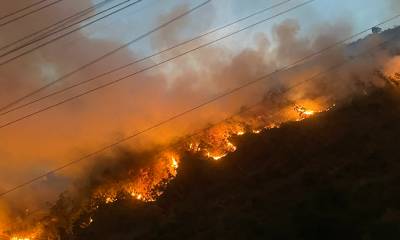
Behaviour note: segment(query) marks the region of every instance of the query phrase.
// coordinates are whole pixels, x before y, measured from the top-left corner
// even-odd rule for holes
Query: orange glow
[[[179,167],[179,157],[175,152],[165,151],[156,156],[156,160],[153,165],[141,169],[135,174],[121,182],[121,181],[105,185],[98,188],[93,195],[93,201],[95,202],[99,200],[103,203],[108,204],[112,203],[118,200],[119,193],[126,193],[134,199],[146,202],[151,202],[156,200],[163,192],[155,189],[164,185],[177,175],[177,170]]]
[[[281,126],[278,124],[273,123],[268,125],[264,128],[268,130],[269,129],[273,129],[278,128]]]
[[[146,166],[129,173],[125,179],[107,183],[100,186],[93,190],[90,203],[94,212],[101,204],[111,204],[119,200],[119,196],[128,197],[139,201],[150,202],[156,201],[163,194],[164,188],[178,173],[181,158],[179,152],[184,151],[199,154],[206,159],[210,159],[215,161],[219,161],[238,149],[233,142],[236,136],[242,136],[247,133],[258,134],[268,129],[279,128],[283,122],[295,120],[299,121],[321,112],[330,110],[332,108],[326,108],[326,110],[318,110],[322,108],[317,104],[309,101],[306,106],[313,106],[313,108],[307,108],[299,104],[287,108],[290,117],[281,117],[276,119],[272,122],[266,117],[259,114],[234,121],[225,122],[212,127],[182,143],[181,145],[173,149],[169,149],[162,151],[154,156],[153,161]],[[40,235],[34,232],[34,234],[19,234],[12,237],[11,240],[36,240]],[[94,221],[90,218],[80,224],[84,229]]]
[[[170,172],[173,172],[173,175],[176,176],[177,172],[178,167],[179,169],[179,164],[177,160],[173,155],[171,158],[171,165],[172,171]]]
[[[167,149],[156,156],[156,160],[154,164],[145,168],[139,170],[138,174],[134,175],[125,181],[103,186],[94,194],[94,199],[103,199],[102,202],[108,204],[117,201],[118,193],[124,192],[129,194],[134,199],[146,202],[155,201],[164,192],[161,190],[154,190],[167,183],[177,175],[179,166],[179,155],[175,152]],[[265,129],[279,128],[280,122],[272,123],[265,123],[263,128],[247,126],[240,121],[229,121],[231,122],[222,123],[215,126],[198,135],[193,137],[181,145],[182,150],[200,154],[209,159],[217,161],[225,158],[228,154],[236,151],[237,147],[231,142],[231,138],[235,136],[242,136],[247,133],[247,129],[254,129],[249,131],[254,134],[259,134]],[[310,106],[314,106],[313,110],[297,103],[292,109],[295,114],[294,119],[299,121],[323,111],[317,109],[322,108],[315,102],[301,102]],[[262,125],[262,115],[258,115],[244,119],[249,122],[254,123],[258,126]]]
[[[207,153],[207,157],[210,158],[214,159],[215,160],[219,160],[225,157],[226,155],[227,157],[227,153],[226,153],[219,155],[214,155],[208,152]]]
[[[115,202],[117,199],[114,197],[110,197],[110,196],[106,198],[105,203],[107,204]]]
[[[299,118],[297,120],[299,121],[311,116],[315,114],[316,112],[316,111],[309,109],[308,109],[304,107],[299,105],[295,105],[294,110],[299,114]]]
[[[245,132],[244,131],[240,131],[236,133],[236,135],[241,136],[245,134]]]
[[[36,240],[41,238],[39,237],[43,234],[44,230],[44,229],[41,228],[43,227],[37,226],[31,231],[23,231],[13,235],[8,239],[13,240]]]
[[[388,82],[392,85],[397,86],[397,87],[400,86],[400,56],[396,56],[386,63],[383,70],[383,74]]]
[[[257,129],[252,131],[254,134],[258,134],[262,132],[262,130],[261,129]]]

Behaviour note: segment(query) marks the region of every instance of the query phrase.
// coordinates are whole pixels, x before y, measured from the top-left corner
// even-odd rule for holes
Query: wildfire
[[[238,120],[234,120],[217,125],[196,136],[192,137],[177,148],[165,150],[154,156],[154,161],[142,168],[129,171],[128,177],[99,186],[97,189],[93,190],[92,199],[90,203],[92,211],[98,209],[100,205],[115,203],[121,197],[130,197],[136,200],[146,202],[152,202],[157,200],[163,193],[165,187],[178,173],[180,162],[180,152],[186,151],[202,155],[204,158],[216,161],[223,159],[231,153],[237,151],[237,146],[233,143],[235,136],[242,136],[247,133],[259,134],[265,130],[279,128],[282,122],[288,121],[294,119],[299,121],[321,112],[316,104],[306,104],[306,106],[313,106],[313,109],[309,109],[299,104],[290,107],[291,110],[289,119],[274,119],[273,121],[259,113],[256,115],[247,116]],[[35,232],[32,234],[19,234],[9,238],[12,240],[36,240],[41,236],[42,232]],[[94,221],[91,217],[81,223],[81,227],[87,227]],[[322,111],[327,111],[332,108],[329,108]]]
[[[379,75],[391,85],[398,87],[400,86],[400,71],[399,73],[400,65],[400,56],[396,56],[385,63],[385,65],[383,71],[379,71]]]
[[[214,155],[208,152],[207,153],[207,157],[210,158],[214,159],[215,160],[219,160],[225,157],[226,155],[227,157],[227,153],[224,153],[220,155]]]
[[[237,149],[237,147],[231,143],[232,142],[227,141],[227,146],[229,151],[232,152],[236,151]]]
[[[87,220],[87,221],[81,223],[80,226],[82,228],[86,228],[90,226],[93,222],[94,221],[92,217],[89,217]]]
[[[299,114],[299,118],[297,120],[299,121],[311,116],[315,114],[316,112],[316,111],[308,109],[304,107],[299,105],[295,105],[294,110]]]
[[[176,170],[179,168],[179,164],[177,160],[173,155],[171,158],[171,167],[174,171],[176,173],[172,174],[175,175],[177,174]]]
[[[163,194],[163,187],[172,179],[177,175],[178,171],[180,158],[178,152],[183,150],[203,155],[205,158],[217,161],[225,158],[228,154],[236,151],[237,147],[232,142],[233,136],[242,136],[248,132],[255,134],[259,134],[265,129],[279,128],[282,122],[276,122],[266,121],[267,118],[257,115],[258,116],[245,118],[245,121],[234,121],[220,124],[209,129],[203,133],[190,139],[184,143],[176,150],[166,150],[155,156],[155,164],[141,169],[130,178],[125,181],[116,183],[110,186],[107,186],[100,191],[105,204],[113,203],[118,200],[119,193],[124,192],[134,199],[145,202],[152,202],[157,200],[157,198]],[[316,110],[309,109],[297,103],[292,109],[299,115],[295,119],[299,121],[321,112]],[[248,119],[251,125],[245,124]],[[91,224],[91,221],[86,224]]]
[[[106,197],[105,202],[107,204],[113,203],[113,202],[117,201],[117,198],[113,196],[108,196],[110,197]]]
[[[139,194],[135,192],[131,192],[131,196],[137,199],[138,200],[143,200],[143,195],[141,194]],[[150,202],[150,199],[149,200]]]
[[[265,128],[266,130],[271,129],[279,128],[280,126],[280,125],[276,123],[274,123],[267,125]]]
[[[254,134],[258,134],[262,132],[262,130],[260,129],[256,129],[252,131]]]
[[[177,170],[179,167],[179,157],[177,153],[166,151],[156,156],[156,160],[153,165],[145,168],[139,169],[137,173],[132,175],[130,178],[109,185],[101,186],[94,194],[93,199],[100,199],[100,201],[108,205],[117,201],[119,195],[125,193],[137,200],[147,202],[155,201],[163,192],[157,189],[167,183],[177,175]]]
[[[43,229],[39,227],[36,227],[35,229],[29,232],[24,231],[17,234],[13,235],[8,239],[12,240],[34,240],[39,239],[39,238],[43,232]]]
[[[242,131],[237,132],[236,135],[241,136],[245,134],[245,131],[242,130]]]
[[[189,151],[193,152],[197,152],[201,151],[201,147],[200,149],[199,144],[198,142],[194,143],[192,142],[190,143],[189,144]]]

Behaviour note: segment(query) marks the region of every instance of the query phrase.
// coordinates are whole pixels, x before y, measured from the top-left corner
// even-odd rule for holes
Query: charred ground
[[[182,160],[178,175],[169,185],[165,193],[158,201],[150,203],[119,201],[99,209],[93,217],[94,222],[84,230],[76,224],[74,239],[354,239],[397,239],[400,234],[400,94],[394,89],[385,89],[352,100],[343,106],[304,121],[288,123],[277,129],[272,129],[259,135],[246,135],[233,140],[239,145],[238,151],[219,161],[209,161],[199,156],[187,154]]]

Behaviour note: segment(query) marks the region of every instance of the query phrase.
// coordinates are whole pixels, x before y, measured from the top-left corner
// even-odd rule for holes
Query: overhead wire
[[[202,3],[177,16],[162,24],[143,34],[124,44],[112,50],[83,65],[72,71],[53,81],[27,94],[19,98],[0,108],[0,111],[4,111],[4,110],[29,97],[34,95],[51,86],[71,76],[92,65],[106,58],[123,49],[140,40],[165,27],[183,17],[193,12],[207,4],[211,2],[211,0],[207,0]]]
[[[3,197],[5,195],[27,186],[47,176],[58,172],[73,165],[93,157],[108,150],[110,150],[119,145],[140,135],[150,131],[168,123],[185,115],[194,111],[217,101],[238,91],[261,81],[268,79],[275,74],[288,70],[290,66],[294,67],[298,64],[292,65],[296,62],[289,64],[271,73],[264,75],[228,91],[224,93],[186,110],[182,112],[167,118],[155,124],[143,129],[136,132],[135,133],[121,139],[77,159],[69,162],[44,174],[40,175],[5,191],[0,193],[0,197]],[[372,50],[382,46],[395,39],[399,37],[397,33],[396,35],[389,40],[384,41],[374,46],[369,48],[365,51],[360,54],[353,56],[349,57],[344,61],[331,67],[293,85],[286,90],[294,88],[300,85],[312,80],[320,77],[327,73],[339,68],[354,60],[357,56],[361,56],[366,53]]]
[[[110,86],[136,75],[147,71],[154,68],[162,65],[173,60],[205,47],[213,44],[221,40],[229,37],[262,23],[282,15],[299,8],[317,0],[311,0],[306,2],[299,4],[291,8],[274,15],[270,17],[264,19],[245,27],[230,33],[229,34],[214,40],[201,45],[197,47],[184,52],[153,65],[142,69],[126,76],[117,79],[94,88],[83,92],[77,95],[70,97],[59,102],[46,107],[8,122],[4,124],[0,125],[0,129],[1,129],[33,116],[61,105],[96,91],[103,88]]]
[[[68,17],[54,23],[50,25],[35,32],[25,36],[19,39],[1,47],[0,46],[0,51],[2,51],[11,47],[12,46],[29,39],[34,37],[40,34],[39,37],[44,36],[44,34],[47,34],[57,29],[57,27],[62,27],[70,21],[74,21],[75,19],[83,16],[90,12],[95,10],[103,6],[107,3],[112,1],[114,0],[105,0],[103,1],[98,3],[74,14]]]
[[[211,30],[189,39],[174,45],[163,50],[144,57],[138,59],[103,73],[97,75],[93,77],[83,81],[77,83],[67,87],[53,92],[28,102],[0,113],[0,116],[2,116],[15,111],[33,104],[48,98],[54,96],[72,89],[95,80],[133,65],[139,63],[177,48],[199,39],[231,26],[255,16],[266,11],[273,9],[293,0],[286,0],[276,4],[262,9],[251,14],[246,16],[224,25]]]
[[[35,6],[43,3],[49,0],[42,0],[37,2],[36,2],[27,6],[22,8],[22,9],[17,10],[11,13],[9,13],[0,17],[0,21],[13,15],[17,14],[26,10]]]
[[[173,60],[210,45],[235,34],[243,31],[260,23],[265,22],[266,18],[262,20],[233,32],[229,34],[191,49],[172,57],[150,66],[135,72],[114,80],[101,85],[73,96],[65,99],[59,102],[40,109],[32,112],[0,125],[0,129],[4,128],[31,117],[59,106],[76,99],[99,90],[104,88],[110,86],[141,73],[145,72],[154,68],[162,65]],[[304,58],[300,59],[288,67],[292,67],[296,65],[320,54],[344,43],[371,30],[373,27],[380,26],[393,20],[400,17],[400,13],[394,16],[389,18],[370,28],[363,30],[352,35],[346,38],[339,41],[335,42],[335,44],[322,49],[319,51],[306,56]],[[272,19],[273,17],[282,15],[282,13],[286,13],[290,10],[287,10],[268,18],[268,19]],[[2,116],[8,113],[16,110],[15,108],[8,111],[2,112],[0,114]],[[305,5],[296,5],[292,10],[297,8]],[[308,2],[313,2],[313,0]],[[22,107],[18,107],[19,109]],[[72,87],[68,88],[71,89]]]
[[[38,12],[49,7],[61,2],[62,0],[57,0],[55,1],[50,3],[46,5],[32,11],[24,14],[15,18],[9,20],[4,22],[0,23],[0,27],[2,27],[14,22],[15,22],[28,16]]]
[[[0,62],[0,66],[1,66],[19,58],[34,51],[54,42],[67,36],[73,33],[81,30],[108,17],[113,15],[139,3],[144,0],[139,0],[129,3],[131,0],[127,0],[97,13],[94,16],[97,16],[109,11],[110,10],[118,7],[127,3],[129,4],[118,9],[101,17],[90,22],[84,24],[76,28],[61,34],[61,35],[47,41],[39,44],[30,49],[29,49],[22,53],[12,57],[4,61]],[[81,20],[75,23],[69,25],[63,28],[50,33],[40,37],[36,39],[31,42],[26,43],[14,49],[5,52],[0,54],[0,59],[10,54],[20,50],[34,43],[39,42],[45,39],[50,36],[54,35],[63,31],[71,27],[72,26],[80,24],[93,17],[93,15],[89,17]]]

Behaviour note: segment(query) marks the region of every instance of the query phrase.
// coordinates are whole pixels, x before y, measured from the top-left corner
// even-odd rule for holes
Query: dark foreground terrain
[[[206,161],[198,156],[188,155],[182,161],[177,178],[170,183],[166,192],[159,201],[152,203],[136,203],[132,204],[132,200],[118,202],[102,208],[93,216],[94,221],[86,230],[76,226],[77,235],[75,239],[270,239],[316,239],[320,240],[339,239],[365,240],[374,239],[381,240],[400,239],[400,95],[394,90],[383,90],[365,97],[354,99],[346,105],[302,122],[289,123],[278,129],[273,129],[258,135],[248,135],[235,140],[239,147],[237,151],[221,161]]]

